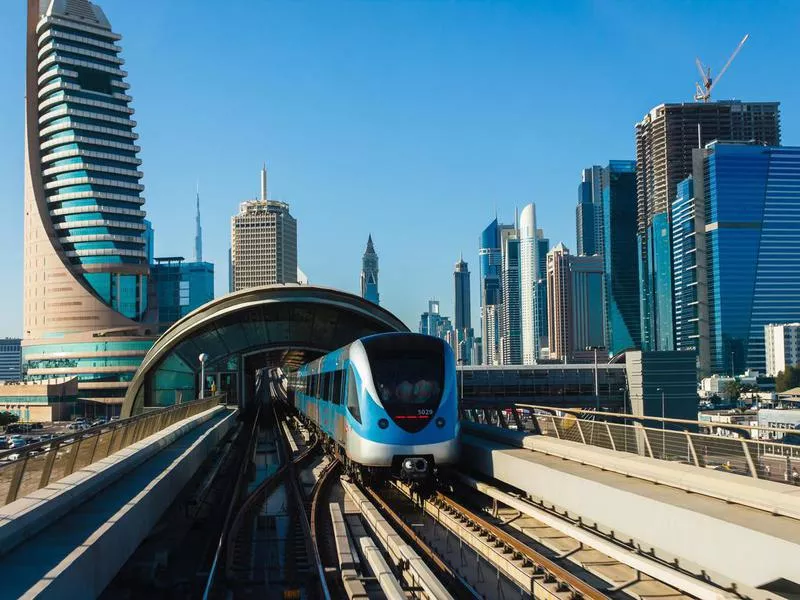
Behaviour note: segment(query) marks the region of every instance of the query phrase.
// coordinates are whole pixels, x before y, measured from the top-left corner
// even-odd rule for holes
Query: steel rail
[[[397,514],[379,494],[372,487],[356,484],[375,504],[383,514],[393,522],[413,544],[436,568],[444,577],[446,586],[453,592],[452,586],[456,586],[462,590],[461,596],[465,596],[476,598],[481,598],[480,594],[459,574],[443,561],[439,556],[405,521],[401,516]]]
[[[203,600],[208,600],[212,591],[223,549],[225,549],[229,531],[234,517],[234,511],[238,497],[237,490],[241,490],[249,460],[243,460],[235,483],[232,497],[226,515],[213,560],[210,568],[203,595]],[[260,404],[257,409],[244,455],[247,457],[253,450],[257,434],[261,409]]]
[[[589,584],[552,560],[528,546],[521,541],[444,494],[437,492],[434,497],[435,501],[457,513],[502,543],[511,550],[526,558],[532,563],[552,575],[559,581],[584,598],[594,600],[609,600],[609,595]]]

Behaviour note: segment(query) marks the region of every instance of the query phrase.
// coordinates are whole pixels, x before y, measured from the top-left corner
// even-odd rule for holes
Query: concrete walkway
[[[77,506],[53,523],[0,557],[0,573],[4,574],[0,598],[94,598],[98,596],[149,532],[160,516],[210,453],[235,423],[235,411],[217,409],[211,417],[203,420],[139,465],[121,475],[95,495]],[[157,434],[141,442],[158,443]]]

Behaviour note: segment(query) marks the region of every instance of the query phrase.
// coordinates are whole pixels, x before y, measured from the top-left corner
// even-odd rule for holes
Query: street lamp
[[[208,359],[208,355],[205,353],[201,353],[198,358],[201,364],[200,392],[200,399],[204,398],[205,392],[205,364]]]

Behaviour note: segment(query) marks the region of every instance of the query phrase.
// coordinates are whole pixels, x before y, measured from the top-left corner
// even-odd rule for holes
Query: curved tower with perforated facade
[[[120,404],[129,381],[152,342],[147,306],[148,268],[139,151],[133,116],[119,40],[101,9],[86,0],[28,0],[26,75],[26,127],[24,245],[24,318],[23,369],[28,380],[78,375],[80,397],[88,402],[89,412],[113,412],[96,410],[98,406]]]

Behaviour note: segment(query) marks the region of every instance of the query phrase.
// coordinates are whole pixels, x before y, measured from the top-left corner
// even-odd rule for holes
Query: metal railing
[[[19,498],[61,479],[83,468],[180,421],[205,411],[225,401],[225,393],[165,408],[150,411],[140,415],[64,435],[48,440],[1,452],[0,460],[7,462],[0,463],[0,506],[8,504]]]
[[[565,409],[525,404],[462,409],[462,416],[470,421],[523,431],[592,446],[754,478],[796,485],[800,485],[800,445],[788,444],[766,439],[750,439],[754,436],[783,435],[791,432],[783,429],[763,428],[733,424],[653,417],[570,409]],[[704,430],[723,430],[726,435],[704,434]],[[653,422],[661,424],[655,427],[649,426]]]

